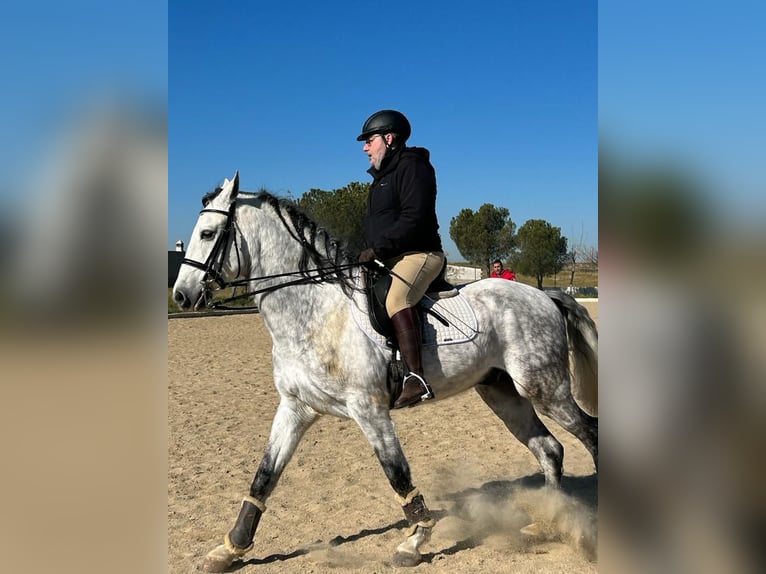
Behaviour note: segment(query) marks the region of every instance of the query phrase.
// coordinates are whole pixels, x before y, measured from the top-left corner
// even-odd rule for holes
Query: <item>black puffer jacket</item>
[[[365,238],[367,246],[373,248],[378,258],[384,260],[409,252],[442,251],[435,206],[437,189],[435,171],[429,160],[430,152],[425,148],[405,147],[397,150],[383,160],[380,171],[372,167],[368,171],[374,178],[369,192],[365,222]]]

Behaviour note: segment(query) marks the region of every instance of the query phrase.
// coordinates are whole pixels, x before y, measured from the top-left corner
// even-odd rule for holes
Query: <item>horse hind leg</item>
[[[305,432],[317,418],[316,412],[304,405],[283,398],[276,412],[266,450],[250,488],[249,495],[244,497],[237,519],[233,527],[224,537],[224,543],[207,554],[201,566],[202,570],[208,572],[226,572],[236,560],[240,559],[253,548],[255,535],[261,516],[266,509],[265,501],[274,489],[285,467],[291,458],[300,440]]]
[[[579,439],[591,455],[596,471],[598,470],[598,418],[591,416],[584,412],[570,396],[569,400],[554,404],[548,404],[537,406],[541,413],[551,418],[566,430]]]
[[[508,430],[531,451],[538,461],[544,474],[546,485],[558,488],[561,482],[563,462],[563,447],[538,417],[530,401],[518,393],[509,374],[499,369],[493,369],[475,389],[480,397],[503,422]]]
[[[569,390],[569,381],[565,377],[564,382],[565,393],[557,392],[545,392],[545,387],[540,387],[541,393],[534,401],[534,406],[537,411],[550,418],[578,439],[586,448],[592,457],[596,471],[598,470],[598,418],[589,415],[580,408]]]
[[[399,544],[393,557],[394,566],[415,566],[422,561],[421,546],[429,541],[435,521],[425,503],[424,497],[412,483],[410,469],[404,454],[388,411],[366,412],[354,417],[370,443],[392,487],[396,494],[409,525],[405,540]]]

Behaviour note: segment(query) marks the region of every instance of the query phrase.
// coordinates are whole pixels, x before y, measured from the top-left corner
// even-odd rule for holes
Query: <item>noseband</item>
[[[239,274],[241,266],[240,262],[239,249],[232,235],[234,227],[234,215],[236,203],[232,202],[228,211],[224,210],[208,208],[202,209],[199,213],[215,213],[227,216],[226,223],[222,232],[218,237],[209,255],[204,263],[195,260],[184,258],[181,263],[192,266],[205,272],[203,279],[203,283],[214,281],[220,289],[226,288],[227,284],[222,275],[223,265],[230,239],[232,239],[237,255],[237,277]]]

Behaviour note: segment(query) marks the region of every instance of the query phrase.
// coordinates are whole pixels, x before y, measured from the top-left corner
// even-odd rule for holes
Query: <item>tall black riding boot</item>
[[[406,308],[396,313],[391,317],[398,346],[408,370],[408,374],[405,376],[401,394],[395,402],[393,408],[401,408],[413,405],[421,401],[434,398],[433,391],[423,377],[421,353],[422,336],[419,319],[416,310],[412,308]]]

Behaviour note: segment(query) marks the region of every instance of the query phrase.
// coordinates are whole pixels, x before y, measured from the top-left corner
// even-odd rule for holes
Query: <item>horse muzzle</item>
[[[180,309],[185,311],[193,308],[194,311],[198,311],[205,307],[208,297],[205,289],[200,290],[195,302],[181,289],[174,289],[173,294],[173,299]]]

